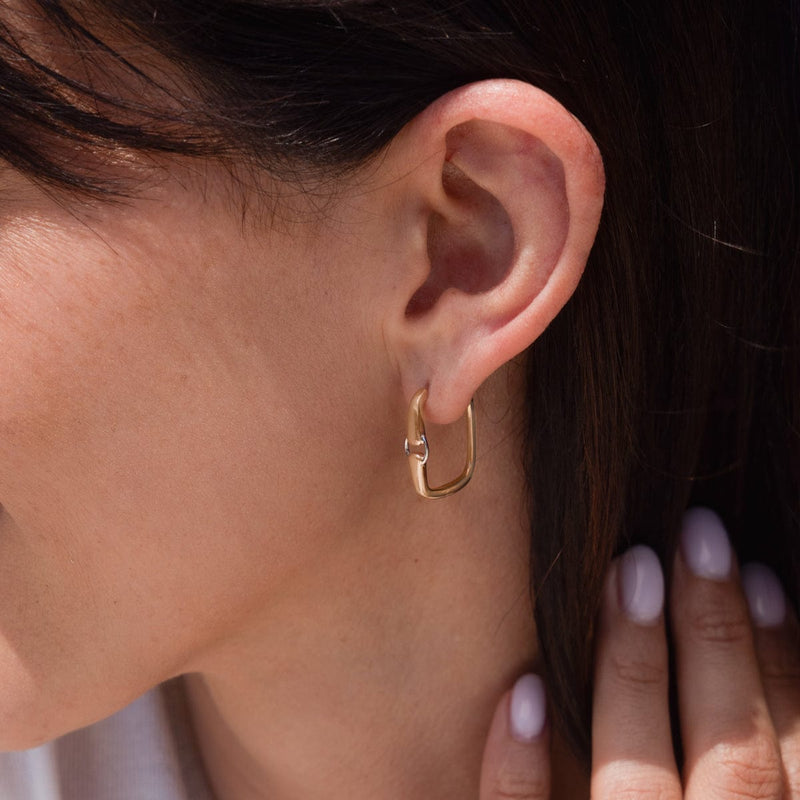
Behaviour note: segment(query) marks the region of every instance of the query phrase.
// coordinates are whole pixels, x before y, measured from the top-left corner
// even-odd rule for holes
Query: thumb
[[[550,788],[550,764],[549,737],[546,722],[546,699],[543,681],[537,675],[527,674],[518,679],[513,689],[502,697],[493,718],[483,757],[479,800],[549,800]]]

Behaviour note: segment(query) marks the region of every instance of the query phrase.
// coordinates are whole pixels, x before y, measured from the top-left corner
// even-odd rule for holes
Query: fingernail
[[[732,562],[732,553],[730,543],[722,521],[716,513],[706,508],[693,508],[684,513],[681,536],[681,550],[685,563],[696,576],[713,580],[724,580],[730,577]]]
[[[657,556],[651,548],[641,545],[637,545],[628,550],[619,561],[617,574],[619,605],[629,619],[638,624],[650,624],[656,621],[662,613],[664,598],[664,582],[663,573]]]
[[[743,587],[748,603],[752,619],[756,626],[764,628],[775,627],[782,625],[786,617],[786,600],[780,581],[774,572],[765,565],[758,563],[749,563],[742,568],[741,577]]]
[[[530,743],[542,733],[546,718],[546,699],[543,681],[537,675],[527,674],[519,678],[513,688],[510,701],[510,728],[513,738],[517,741],[523,743]]]

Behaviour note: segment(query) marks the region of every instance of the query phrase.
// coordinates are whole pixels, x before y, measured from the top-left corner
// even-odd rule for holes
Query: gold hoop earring
[[[464,488],[470,480],[474,472],[476,451],[476,428],[474,414],[474,399],[470,401],[466,414],[468,430],[466,466],[460,476],[442,486],[434,488],[429,485],[427,477],[427,464],[430,452],[425,430],[423,408],[427,395],[427,389],[423,388],[416,392],[411,401],[408,417],[407,430],[407,437],[405,441],[405,453],[408,458],[414,487],[418,494],[425,498],[440,498],[454,494]],[[422,453],[412,451],[412,448],[422,448]]]

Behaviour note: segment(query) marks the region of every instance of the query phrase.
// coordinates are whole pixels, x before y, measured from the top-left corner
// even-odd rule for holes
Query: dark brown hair
[[[77,147],[113,156],[117,147],[246,161],[292,181],[337,176],[375,156],[405,123],[441,94],[471,81],[503,76],[532,82],[553,95],[583,121],[598,143],[608,173],[606,207],[595,249],[576,296],[529,352],[527,464],[532,526],[532,581],[542,656],[558,721],[578,751],[588,754],[593,629],[603,577],[612,556],[633,540],[650,543],[669,565],[681,514],[690,503],[708,504],[724,517],[742,559],[762,559],[777,569],[796,605],[800,590],[800,368],[798,330],[800,275],[798,5],[792,0],[672,0],[668,3],[624,0],[404,0],[399,4],[364,0],[83,0],[29,0],[29,14],[39,14],[84,60],[110,63],[131,89],[140,83],[154,102],[71,76],[45,62],[17,31],[20,19],[5,11],[0,36],[0,157],[49,186],[115,196],[122,187],[64,155]],[[122,43],[140,42],[178,67],[187,81],[182,89],[161,79],[151,59],[145,69]]]

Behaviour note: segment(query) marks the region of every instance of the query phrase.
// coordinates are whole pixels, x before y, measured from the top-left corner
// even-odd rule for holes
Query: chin
[[[15,725],[14,720],[9,721],[0,713],[0,752],[13,752],[33,749],[55,739],[69,731],[68,727],[64,730],[59,726],[51,724],[49,720],[45,723],[40,719],[36,721],[32,719]]]
[[[70,699],[69,693],[33,685],[29,675],[22,680],[16,679],[0,670],[0,737],[0,752],[25,750],[35,748],[92,722],[90,709],[85,706],[86,697],[91,697],[91,693],[85,694],[83,704]]]

